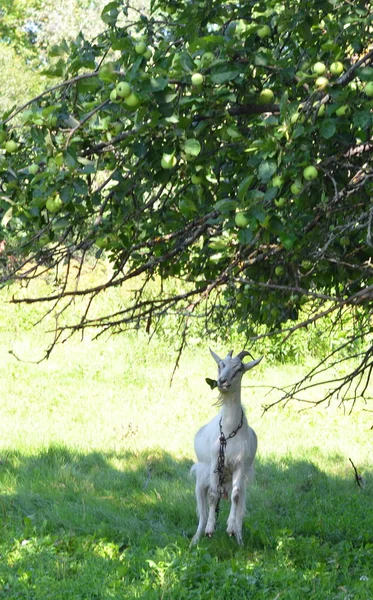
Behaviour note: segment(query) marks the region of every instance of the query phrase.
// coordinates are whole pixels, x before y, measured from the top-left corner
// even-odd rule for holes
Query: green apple
[[[40,236],[38,240],[38,243],[40,247],[43,247],[47,245],[50,241],[48,234],[43,234],[45,235]]]
[[[140,104],[140,100],[136,94],[132,93],[130,93],[130,95],[124,99],[125,104],[129,107],[132,108],[137,108]]]
[[[291,124],[296,124],[298,121],[302,122],[302,116],[304,121],[304,116],[297,112],[296,112],[291,116],[290,120]]]
[[[249,223],[249,221],[247,217],[242,212],[238,212],[235,216],[235,223],[237,227],[242,228],[246,228]]]
[[[204,81],[204,77],[201,73],[197,72],[192,74],[191,80],[192,84],[197,87],[202,85]]]
[[[306,178],[306,181],[311,181],[317,178],[318,177],[318,173],[317,169],[314,166],[310,165],[312,166],[307,166],[303,171],[303,175],[305,180]]]
[[[215,55],[211,52],[206,52],[202,55],[201,60],[201,65],[202,67],[206,67],[210,65],[213,61],[215,57]]]
[[[53,214],[56,213],[60,211],[63,205],[63,203],[58,193],[56,196],[48,198],[48,199],[46,203],[46,207],[49,212]]]
[[[291,185],[290,189],[293,195],[299,195],[302,190],[302,188],[298,186],[296,182],[295,182]]]
[[[109,241],[107,236],[104,236],[97,238],[95,242],[96,246],[97,246],[101,249],[103,249],[107,247]]]
[[[350,107],[347,105],[343,105],[339,107],[338,107],[336,111],[336,115],[339,116],[344,116],[349,114],[350,112]]]
[[[273,176],[272,183],[273,187],[280,187],[282,186],[284,181],[283,182],[283,177],[282,177],[278,175],[274,177]]]
[[[34,175],[36,175],[38,173],[39,169],[39,165],[36,163],[31,163],[33,164],[29,165],[28,170],[29,174]]]
[[[364,90],[365,95],[369,97],[373,97],[373,81],[370,81],[365,85]]]
[[[313,70],[314,73],[318,75],[322,75],[325,73],[326,69],[326,65],[322,62],[316,62],[313,66],[312,70]]]
[[[257,35],[262,39],[263,39],[270,36],[272,32],[270,27],[268,25],[264,25],[257,30]]]
[[[198,185],[202,184],[202,183],[204,179],[201,175],[193,174],[192,174],[191,178],[191,182],[194,184]]]
[[[117,90],[115,89],[113,89],[110,93],[110,101],[113,102],[118,102],[119,99],[118,98]]]
[[[286,205],[287,200],[286,199],[285,197],[280,197],[279,199],[275,199],[274,201],[275,205],[279,208],[281,208]]]
[[[274,94],[271,90],[267,88],[263,88],[259,96],[259,103],[262,104],[268,104],[272,102],[274,98]]]
[[[344,66],[342,62],[338,61],[334,62],[330,65],[330,71],[333,75],[338,76],[342,74],[344,70]]]
[[[341,246],[346,247],[350,245],[350,240],[348,236],[342,236],[339,242]]]
[[[142,40],[135,45],[135,52],[140,55],[144,55],[147,49],[147,45]]]
[[[13,153],[17,151],[19,147],[19,144],[13,140],[8,140],[5,144],[5,149],[7,153]]]
[[[303,260],[301,264],[301,265],[303,269],[308,271],[309,270],[312,268],[312,262],[308,260]]]
[[[129,97],[132,91],[131,88],[130,84],[124,81],[117,83],[115,90],[117,95],[121,98],[125,98]]]
[[[174,154],[174,153],[170,154],[163,154],[161,161],[161,165],[163,169],[171,169],[176,166],[177,162],[177,160]]]
[[[143,56],[146,60],[148,60],[152,58],[153,53],[152,49],[148,47],[144,53]]]
[[[283,266],[281,265],[279,265],[275,267],[275,274],[278,276],[280,276],[284,274],[285,270]]]
[[[321,104],[319,102],[315,102],[313,105],[314,108],[320,107],[318,108],[317,117],[321,117],[325,115],[326,107],[326,105],[324,104],[319,105]]]
[[[329,81],[326,77],[322,76],[321,76],[317,78],[315,82],[317,87],[320,89],[324,89],[329,83]]]

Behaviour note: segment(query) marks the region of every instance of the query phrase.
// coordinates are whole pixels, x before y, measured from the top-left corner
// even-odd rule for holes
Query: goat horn
[[[253,358],[250,352],[244,350],[240,352],[239,353],[237,356],[241,361],[244,357],[249,356],[252,358]]]

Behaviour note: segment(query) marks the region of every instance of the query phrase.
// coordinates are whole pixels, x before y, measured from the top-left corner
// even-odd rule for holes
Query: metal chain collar
[[[225,450],[226,449],[227,441],[235,436],[243,424],[244,413],[242,409],[240,422],[237,427],[237,428],[226,437],[223,432],[222,427],[222,417],[219,422],[220,434],[219,438],[220,444],[218,459],[217,469],[214,470],[214,473],[218,473],[219,477],[219,481],[218,492],[219,495],[215,510],[216,514],[216,518],[218,517],[220,505],[220,501],[223,496],[225,492],[224,481]]]

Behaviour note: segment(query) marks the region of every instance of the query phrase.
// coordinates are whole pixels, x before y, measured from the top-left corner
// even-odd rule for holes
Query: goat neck
[[[235,430],[241,419],[242,414],[241,395],[241,384],[233,389],[223,391],[225,392],[220,391],[220,400],[222,408],[221,409],[222,427],[223,431],[227,436],[231,431]]]

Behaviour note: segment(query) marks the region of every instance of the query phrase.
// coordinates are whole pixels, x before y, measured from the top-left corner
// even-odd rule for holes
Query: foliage
[[[366,342],[357,373],[359,384],[373,366],[370,339],[372,182],[371,141],[373,80],[372,15],[364,2],[349,4],[323,0],[305,4],[299,0],[237,3],[214,0],[199,2],[153,2],[151,15],[135,13],[137,22],[131,21],[126,2],[114,0],[101,11],[105,31],[90,41],[82,32],[73,41],[56,44],[49,51],[54,60],[44,73],[61,81],[39,98],[4,116],[0,159],[2,227],[9,239],[8,250],[22,266],[14,275],[27,279],[38,276],[41,264],[45,270],[93,253],[106,252],[112,263],[112,275],[95,288],[70,288],[66,280],[48,300],[53,302],[79,294],[93,297],[109,286],[118,286],[141,275],[143,280],[130,305],[117,312],[90,319],[89,310],[79,321],[62,328],[69,333],[88,327],[123,329],[129,326],[152,328],[166,312],[178,310],[187,329],[192,314],[199,311],[205,314],[206,333],[237,326],[250,337],[256,334],[255,328],[265,325],[270,331],[289,328],[289,321],[297,321],[301,311],[308,313],[302,324],[312,324],[332,312],[336,323],[352,305],[358,315],[351,338]],[[143,292],[154,277],[180,279],[181,291],[168,294],[164,287],[154,299]],[[364,384],[353,391],[355,396],[366,392]],[[12,126],[20,115],[23,127]],[[23,266],[31,257],[34,261],[26,270]]]

